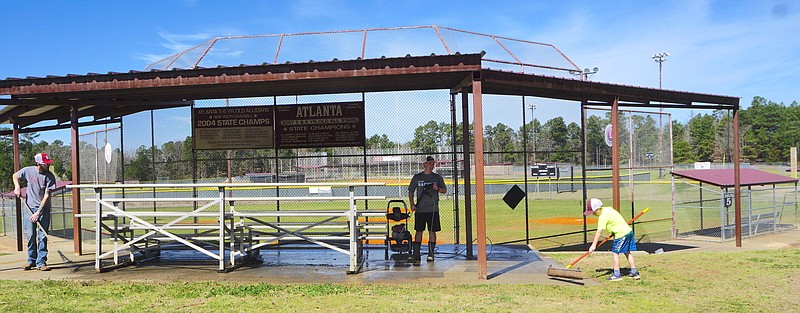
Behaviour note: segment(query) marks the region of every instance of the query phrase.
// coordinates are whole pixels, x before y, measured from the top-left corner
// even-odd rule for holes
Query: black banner
[[[364,102],[357,102],[327,103],[275,106],[277,124],[276,128],[277,140],[276,146],[280,149],[295,148],[313,148],[361,146],[365,145],[365,115]]]
[[[193,140],[195,144],[195,149],[200,150],[250,149],[262,149],[274,147],[272,106],[245,106],[243,107],[228,107],[194,108],[193,113]]]

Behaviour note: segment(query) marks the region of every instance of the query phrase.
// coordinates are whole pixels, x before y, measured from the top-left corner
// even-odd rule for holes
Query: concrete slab
[[[347,274],[348,256],[328,249],[297,247],[284,247],[280,250],[264,250],[261,254],[264,263],[247,265],[228,273],[217,273],[217,263],[192,250],[163,250],[160,259],[146,262],[102,273],[95,273],[92,253],[76,256],[71,253],[65,253],[70,262],[60,261],[56,250],[68,251],[72,249],[72,241],[60,240],[51,241],[50,266],[52,270],[48,272],[23,270],[26,258],[26,252],[17,252],[13,238],[0,236],[0,251],[11,254],[0,256],[0,279],[23,280],[56,279],[172,282],[177,281],[220,281],[243,282],[294,283],[398,284],[598,284],[594,280],[568,281],[551,279],[545,274],[549,266],[559,267],[563,265],[524,245],[508,246],[491,246],[488,255],[487,267],[489,275],[487,280],[477,279],[478,261],[466,258],[464,245],[441,245],[437,247],[436,260],[430,263],[424,260],[415,266],[396,253],[385,260],[385,250],[381,247],[373,247],[365,250],[366,263],[359,274]]]
[[[348,259],[346,255],[328,249],[289,247],[279,250],[263,250],[262,255],[263,263],[244,266],[229,273],[217,273],[217,263],[192,250],[164,250],[160,259],[101,273],[95,273],[92,253],[77,256],[72,253],[72,242],[64,239],[52,240],[50,263],[52,271],[24,271],[26,252],[17,252],[14,238],[0,235],[0,252],[9,253],[0,257],[0,279],[13,280],[35,280],[46,279],[136,281],[166,282],[181,281],[209,281],[232,282],[380,284],[540,284],[571,285],[575,284],[600,285],[597,281],[586,279],[579,281],[553,279],[545,275],[549,266],[563,268],[564,265],[546,256],[557,251],[543,253],[523,245],[495,245],[488,247],[488,280],[482,280],[477,277],[478,264],[476,260],[466,258],[464,245],[438,245],[435,262],[422,261],[418,266],[403,260],[385,259],[385,249],[376,247],[365,250],[366,261],[360,274],[346,274]],[[651,253],[660,248],[667,253],[747,249],[800,248],[800,231],[795,230],[745,239],[738,249],[733,241],[724,243],[680,240],[640,244],[641,253]],[[70,262],[61,262],[57,250],[63,251]],[[583,251],[581,246],[566,252]]]

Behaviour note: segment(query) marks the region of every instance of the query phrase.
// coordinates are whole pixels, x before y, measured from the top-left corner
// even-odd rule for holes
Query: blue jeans
[[[32,208],[29,210],[27,206],[23,203],[22,213],[23,221],[22,221],[24,233],[27,239],[28,264],[35,264],[38,268],[46,264],[48,251],[47,246],[47,237],[45,232],[40,228],[48,229],[50,222],[50,215],[48,212],[44,212],[39,218],[39,222],[41,228],[34,223],[30,222],[31,210],[35,212],[39,208]]]

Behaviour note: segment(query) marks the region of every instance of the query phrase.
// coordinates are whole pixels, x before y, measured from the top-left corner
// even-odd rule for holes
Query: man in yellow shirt
[[[639,279],[640,277],[634,261],[634,257],[631,252],[637,250],[634,233],[632,229],[621,215],[613,207],[603,207],[603,203],[598,199],[592,198],[587,201],[585,215],[587,216],[591,215],[598,216],[598,223],[597,230],[592,243],[589,249],[589,253],[595,251],[602,229],[610,232],[614,238],[612,250],[613,262],[613,274],[609,277],[609,281],[617,281],[621,280],[619,255],[624,253],[630,265],[630,272],[628,277],[635,279]]]

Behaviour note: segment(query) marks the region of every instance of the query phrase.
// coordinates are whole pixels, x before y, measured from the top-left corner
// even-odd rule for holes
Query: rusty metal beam
[[[618,104],[618,100],[616,97],[612,103],[611,119],[612,131],[612,196],[614,209],[620,211],[620,171],[619,146],[621,141],[619,139],[619,125],[618,121],[619,115]]]
[[[428,89],[449,89],[454,83],[438,74],[468,72],[479,68],[479,66],[452,65],[433,68],[405,68],[363,69],[344,71],[273,73],[232,75],[165,78],[161,79],[77,83],[66,85],[52,85],[42,86],[36,85],[11,87],[4,92],[18,94],[44,94],[63,93],[80,97],[109,97],[120,96],[128,98],[143,97],[167,97],[173,100],[191,97],[190,99],[202,99],[212,97],[228,98],[243,94],[247,96],[261,96],[284,95],[301,93],[305,90],[311,93],[329,93],[352,92],[365,89],[369,91],[419,90]],[[460,81],[464,74],[459,74],[456,82]],[[296,90],[288,93],[282,90]],[[264,87],[263,83],[273,83]]]
[[[738,108],[739,98],[735,97],[668,90],[614,84],[555,77],[488,70],[483,70],[484,93],[494,94],[534,96],[577,101],[590,101],[594,100],[605,101],[610,98],[618,97],[619,102],[649,103],[658,102],[664,102],[664,107],[674,106],[701,109],[733,109]]]
[[[468,73],[470,74],[465,75],[464,79],[450,89],[450,94],[456,94],[460,92],[464,92],[467,93],[469,92],[473,82],[472,75],[472,73]]]
[[[77,106],[73,106],[70,111],[71,121],[70,125],[71,131],[71,144],[72,184],[76,185],[80,185],[80,169],[79,162],[80,158],[79,147],[79,134],[78,111]],[[80,190],[76,189],[72,189],[73,213],[73,236],[74,252],[78,255],[82,254],[82,233],[81,220],[78,216],[81,212]],[[100,231],[99,229],[95,231]]]
[[[487,280],[486,228],[485,191],[483,135],[482,93],[480,72],[475,72],[473,76],[473,82],[472,86],[473,96],[473,103],[475,152],[475,169],[476,191],[476,220],[478,252],[478,279]]]
[[[739,110],[733,110],[733,117],[732,121],[733,125],[734,151],[733,155],[734,161],[734,188],[735,210],[735,235],[736,247],[741,247],[742,245],[741,195],[741,180],[740,157],[739,120]]]
[[[20,133],[29,133],[38,132],[49,131],[53,130],[66,129],[71,127],[71,125],[58,124],[58,125],[45,126],[41,127],[30,127],[18,129]],[[80,127],[100,125],[110,124],[115,123],[121,123],[122,120],[119,118],[111,118],[113,119],[90,121],[92,122],[83,122],[79,123]],[[6,136],[7,135],[12,135],[13,130],[0,130],[0,135]]]
[[[109,90],[122,90],[171,87],[196,87],[202,85],[235,84],[313,79],[332,79],[352,77],[368,77],[375,76],[429,74],[480,70],[480,54],[463,55],[373,59],[362,60],[299,63],[232,67],[185,70],[119,73],[113,74],[42,78],[0,81],[0,94],[24,95],[33,94],[63,94]]]
[[[462,86],[461,99],[462,97],[462,134],[463,158],[465,209],[465,225],[466,247],[466,256],[469,260],[474,258],[473,246],[472,207],[471,180],[473,176],[471,169],[471,154],[469,130],[469,101],[468,94],[470,90],[467,86]]]
[[[21,209],[21,201],[20,197],[15,197],[15,203],[16,225],[16,231],[17,251],[22,251],[23,247],[23,240],[22,221],[23,217]],[[20,161],[19,134],[19,126],[15,122],[13,125],[13,137],[12,142],[13,148],[13,156],[14,176],[19,171],[21,166]]]

